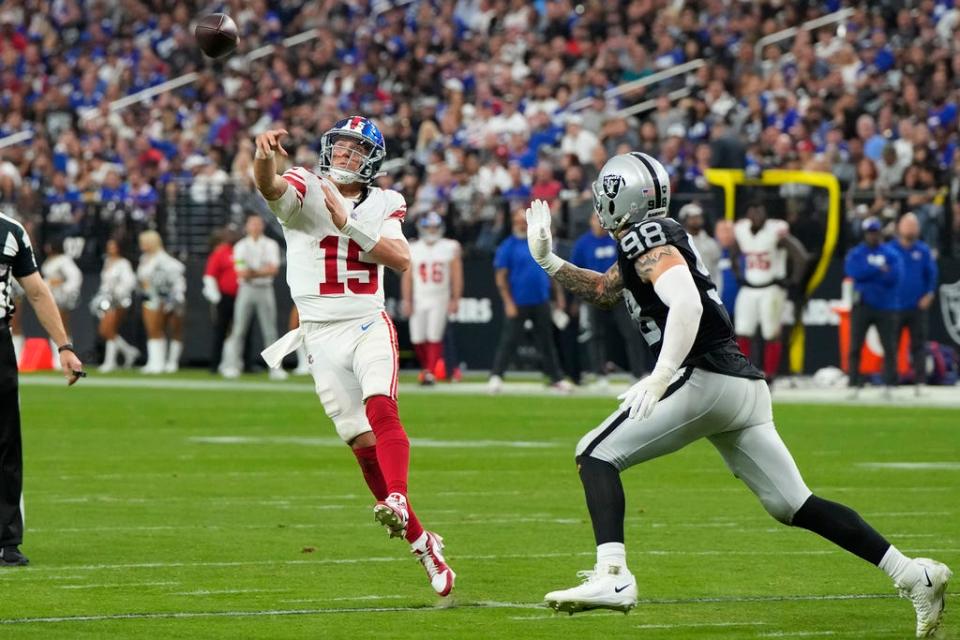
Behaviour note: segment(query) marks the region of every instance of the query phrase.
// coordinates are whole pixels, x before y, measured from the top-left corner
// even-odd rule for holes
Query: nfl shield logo
[[[623,185],[624,180],[619,174],[609,174],[604,177],[602,183],[604,194],[609,198],[615,198],[619,192],[620,189]]]
[[[960,279],[956,282],[951,284],[944,284],[939,287],[940,297],[940,303],[944,324],[950,336],[956,344],[960,344]]]

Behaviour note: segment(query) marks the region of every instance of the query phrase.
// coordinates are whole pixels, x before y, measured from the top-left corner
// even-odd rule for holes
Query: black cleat
[[[26,556],[22,554],[17,546],[8,546],[0,548],[0,566],[12,567],[15,566],[25,566],[29,564],[29,560]]]

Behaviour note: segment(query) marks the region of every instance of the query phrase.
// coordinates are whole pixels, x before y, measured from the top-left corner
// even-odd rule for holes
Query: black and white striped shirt
[[[13,278],[22,278],[30,275],[38,270],[29,237],[22,225],[12,218],[0,212],[0,320],[6,320],[11,316],[14,310],[13,291]]]

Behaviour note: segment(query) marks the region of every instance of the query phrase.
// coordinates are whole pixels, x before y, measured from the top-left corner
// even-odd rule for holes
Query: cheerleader
[[[185,308],[186,281],[184,264],[165,252],[160,234],[153,230],[142,232],[139,236],[139,245],[142,253],[136,274],[144,296],[143,309],[143,319],[147,337],[147,362],[141,371],[147,374],[172,373],[177,371],[182,350],[183,319]],[[166,336],[169,331],[170,341],[168,351]]]
[[[124,355],[124,368],[130,368],[139,356],[139,350],[125,341],[119,333],[119,329],[132,303],[132,296],[137,284],[137,280],[129,260],[122,256],[118,242],[111,238],[106,245],[106,256],[101,273],[100,288],[90,304],[90,311],[99,318],[98,333],[105,342],[105,353],[104,360],[99,369],[102,374],[116,370],[118,349]]]
[[[64,253],[62,239],[55,239],[46,243],[44,247],[46,258],[41,267],[41,274],[51,290],[55,302],[58,308],[67,337],[68,342],[72,342],[70,320],[70,314],[76,307],[79,301],[82,282],[82,273],[70,256]],[[60,370],[60,360],[57,346],[51,339],[52,365],[55,370]]]

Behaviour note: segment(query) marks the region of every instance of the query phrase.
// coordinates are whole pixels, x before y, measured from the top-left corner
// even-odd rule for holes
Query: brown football
[[[200,49],[208,56],[212,58],[219,58],[233,52],[239,44],[239,35],[237,25],[228,15],[221,13],[215,13],[204,16],[199,20],[195,29],[195,38]]]

